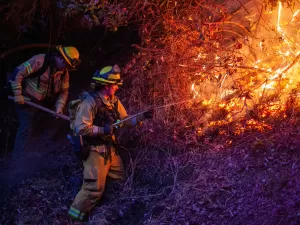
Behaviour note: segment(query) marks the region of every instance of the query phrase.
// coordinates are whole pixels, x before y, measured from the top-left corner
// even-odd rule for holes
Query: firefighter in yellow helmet
[[[102,195],[105,187],[106,177],[109,176],[116,179],[123,179],[125,174],[123,164],[118,152],[115,147],[117,142],[114,132],[116,132],[111,125],[118,120],[122,120],[128,117],[126,110],[115,94],[122,82],[120,75],[120,69],[117,65],[105,67],[99,71],[96,72],[92,78],[95,83],[95,90],[89,93],[85,92],[81,97],[81,102],[76,108],[76,115],[71,123],[71,127],[73,131],[74,138],[79,137],[88,143],[89,153],[83,160],[84,171],[83,176],[84,180],[81,188],[69,210],[69,216],[79,221],[83,221],[88,218],[88,213],[93,209]],[[135,126],[146,119],[150,119],[153,115],[153,111],[147,111],[139,116],[131,119],[124,122],[123,126]],[[72,101],[69,106],[69,110],[72,109]]]
[[[14,96],[14,101],[15,101],[19,119],[19,126],[17,132],[13,154],[14,158],[20,155],[24,150],[28,139],[29,138],[32,125],[33,118],[37,110],[26,105],[24,105],[24,98],[28,99],[44,106],[46,102],[55,104],[55,111],[61,114],[68,98],[69,78],[68,68],[74,68],[79,65],[80,62],[78,50],[74,47],[70,46],[66,47],[59,45],[56,48],[56,53],[39,54],[34,56],[17,67],[15,69],[8,79]]]

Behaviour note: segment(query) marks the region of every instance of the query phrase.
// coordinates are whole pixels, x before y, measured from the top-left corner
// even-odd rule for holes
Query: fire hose
[[[67,115],[57,113],[54,111],[40,105],[32,102],[29,100],[24,100],[24,103],[28,105],[36,108],[43,111],[53,115],[57,117],[65,120],[70,121],[70,117],[66,116]],[[116,127],[126,121],[136,117],[150,110],[152,109],[149,109],[138,113],[125,118],[125,119],[115,122],[117,123],[112,124],[113,127]],[[167,104],[160,106],[152,108],[153,111],[161,108],[163,108],[174,105],[180,104],[191,101],[192,100],[187,100],[183,101],[174,103]],[[9,101],[10,100],[14,100],[14,97],[12,96],[8,96]]]
[[[24,100],[24,103],[31,106],[46,112],[60,118],[65,120],[70,121],[70,118],[68,116],[61,114],[57,113],[54,111],[40,105],[32,102],[28,100]],[[14,100],[14,97],[12,96],[8,96],[8,99],[13,100]]]

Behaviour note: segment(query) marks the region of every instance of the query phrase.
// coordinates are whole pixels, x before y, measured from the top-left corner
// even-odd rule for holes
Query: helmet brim
[[[121,80],[120,82],[107,80],[102,78],[94,77],[91,78],[97,82],[97,83],[108,84],[118,84],[116,85],[122,86],[123,84],[123,83]]]

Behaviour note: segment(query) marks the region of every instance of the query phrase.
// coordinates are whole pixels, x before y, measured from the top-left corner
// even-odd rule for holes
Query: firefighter
[[[86,92],[81,96],[82,101],[77,107],[77,113],[74,119],[73,130],[73,135],[87,137],[89,152],[87,159],[83,161],[84,170],[83,173],[83,185],[70,208],[68,213],[71,218],[81,221],[85,221],[88,217],[88,213],[92,210],[102,195],[105,187],[106,177],[108,176],[115,179],[124,179],[125,175],[123,164],[118,152],[115,147],[117,142],[115,135],[115,130],[111,125],[118,120],[122,120],[128,116],[124,107],[115,94],[122,82],[120,78],[120,69],[117,65],[104,67],[101,71],[97,71],[92,78],[95,82],[95,90],[90,93]],[[131,119],[124,122],[123,126],[134,126],[140,123],[146,119],[152,118],[153,114],[153,110],[149,110],[137,117]]]
[[[9,77],[9,82],[13,93],[19,120],[19,126],[17,131],[13,153],[12,154],[13,158],[18,158],[23,152],[31,133],[33,119],[37,109],[24,105],[24,99],[32,101],[43,105],[47,102],[55,103],[55,112],[61,114],[68,98],[69,78],[68,69],[77,67],[80,62],[78,50],[74,47],[66,47],[59,45],[56,48],[56,53],[39,54],[34,56],[27,61],[18,66]]]

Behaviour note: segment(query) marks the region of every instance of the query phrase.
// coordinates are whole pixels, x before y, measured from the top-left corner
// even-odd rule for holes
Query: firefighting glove
[[[24,96],[22,95],[14,95],[14,99],[15,103],[20,104],[24,104]]]
[[[54,111],[58,114],[63,114],[63,109],[62,108],[58,108]],[[54,115],[52,116],[56,119],[60,119],[61,118]]]
[[[56,111],[57,114],[63,114],[63,109],[61,108],[57,108]]]
[[[149,110],[143,113],[144,118],[147,119],[152,119],[153,117],[153,109]]]
[[[104,135],[112,135],[114,130],[112,125],[111,125],[107,123],[106,123],[103,128],[104,128]]]

